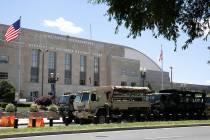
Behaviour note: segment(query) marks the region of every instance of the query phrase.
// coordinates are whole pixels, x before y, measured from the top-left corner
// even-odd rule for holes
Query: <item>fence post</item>
[[[51,117],[49,120],[49,126],[52,127],[53,125],[53,119]]]
[[[34,116],[32,119],[32,127],[36,127],[36,118]]]
[[[68,126],[69,124],[69,118],[67,117],[65,117],[65,125]]]
[[[15,118],[14,121],[14,128],[18,128],[18,118]]]

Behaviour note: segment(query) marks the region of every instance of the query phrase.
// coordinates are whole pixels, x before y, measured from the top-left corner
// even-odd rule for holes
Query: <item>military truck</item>
[[[168,120],[169,119],[197,119],[201,118],[205,116],[205,110],[206,94],[202,92],[187,91],[174,89],[166,89],[168,90],[163,90],[159,92],[161,93],[153,93],[149,95],[147,95],[147,99],[149,96],[149,100],[151,103],[151,111],[156,119],[163,118]]]
[[[208,95],[206,98],[206,103],[205,112],[207,119],[210,119],[210,97]]]
[[[97,87],[93,89],[77,93],[76,97],[73,104],[74,108],[75,111],[73,113],[75,117],[75,122],[78,123],[90,122],[99,123],[104,123],[112,121],[129,120],[135,121],[146,115],[150,112],[150,106],[151,108],[150,102],[146,101],[145,95],[149,93],[149,88],[145,87],[141,87],[119,86],[106,86],[104,87]]]
[[[74,100],[76,96],[75,94],[67,93],[64,94],[60,96],[59,95],[58,102],[58,106],[59,114],[62,118],[63,122],[68,124],[71,123],[74,118],[74,115],[72,114],[74,110],[73,103]]]

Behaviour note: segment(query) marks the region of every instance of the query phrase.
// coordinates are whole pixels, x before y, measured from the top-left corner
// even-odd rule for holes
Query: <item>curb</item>
[[[22,134],[6,135],[0,135],[0,139],[9,138],[26,137],[39,136],[52,135],[69,134],[86,133],[100,132],[113,131],[133,130],[150,129],[156,129],[167,128],[184,127],[189,127],[206,126],[210,126],[210,124],[194,124],[192,125],[182,125],[166,126],[154,126],[138,127],[121,128],[112,128],[102,129],[86,130],[80,130],[70,131],[54,132],[45,132],[41,133],[43,132],[33,133]]]

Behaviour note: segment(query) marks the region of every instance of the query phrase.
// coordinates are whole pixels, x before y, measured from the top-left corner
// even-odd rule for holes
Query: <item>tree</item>
[[[7,81],[3,81],[5,80],[1,81],[0,82],[0,99],[5,102],[13,102],[15,98],[15,88],[12,84]]]
[[[194,39],[203,37],[204,40],[207,40],[207,38],[210,33],[210,15],[209,0],[89,0],[90,2],[96,4],[106,4],[108,7],[107,13],[106,13],[109,17],[110,22],[112,19],[116,20],[117,24],[115,32],[117,34],[119,26],[123,25],[130,30],[128,37],[136,38],[137,36],[141,36],[141,32],[148,29],[152,31],[155,38],[162,36],[168,40],[173,40],[176,46],[177,39],[180,35],[180,32],[184,32],[188,35],[188,39],[185,42],[182,48],[185,49],[192,43]]]

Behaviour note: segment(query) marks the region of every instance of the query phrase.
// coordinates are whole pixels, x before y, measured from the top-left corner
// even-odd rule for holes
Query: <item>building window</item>
[[[31,73],[31,82],[38,82],[39,80],[39,52],[41,52],[37,49],[33,49],[32,52],[32,58]]]
[[[94,57],[94,86],[99,86],[100,76],[99,63],[100,65],[99,60],[100,60],[99,57]]]
[[[133,87],[137,85],[136,84],[135,82],[131,82],[131,86]]]
[[[7,64],[9,61],[9,57],[5,55],[0,55],[0,64]]]
[[[6,72],[0,72],[0,79],[3,80],[8,79],[8,73]]]
[[[80,85],[85,85],[86,83],[86,56],[81,55],[80,58]]]
[[[65,61],[64,59],[65,63],[64,61],[65,68],[64,73],[64,83],[67,84],[71,84],[72,70],[72,58],[71,54],[65,54]]]
[[[123,81],[121,82],[121,86],[127,86],[127,82]]]
[[[30,101],[35,101],[38,97],[38,91],[31,91],[30,94]]]
[[[48,77],[50,77],[50,74],[53,73],[55,74],[56,72],[56,52],[49,52],[48,55]],[[48,83],[50,83],[49,78],[48,79]]]

